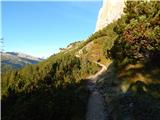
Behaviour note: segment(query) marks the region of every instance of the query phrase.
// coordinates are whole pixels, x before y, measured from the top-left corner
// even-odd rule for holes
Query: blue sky
[[[5,51],[12,51],[26,53],[34,56],[41,57],[48,57],[54,53],[58,52],[59,48],[66,47],[69,43],[80,40],[84,40],[94,32],[97,18],[99,9],[100,9],[102,2],[98,1],[87,1],[89,2],[84,1],[74,2],[76,1],[58,2],[12,2],[6,1],[8,2],[2,2],[2,34],[4,39]]]

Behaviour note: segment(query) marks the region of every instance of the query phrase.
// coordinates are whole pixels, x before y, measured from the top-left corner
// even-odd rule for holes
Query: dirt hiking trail
[[[86,116],[86,120],[107,120],[106,117],[107,119],[107,114],[105,110],[104,98],[102,96],[99,92],[96,86],[96,81],[100,79],[103,79],[105,73],[107,69],[108,68],[104,65],[100,63],[96,62],[94,63],[98,64],[101,68],[101,70],[99,71],[94,75],[88,77],[88,78],[87,88],[91,93],[88,100],[87,111]]]

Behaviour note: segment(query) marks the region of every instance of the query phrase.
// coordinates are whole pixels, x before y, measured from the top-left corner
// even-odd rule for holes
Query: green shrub
[[[109,57],[113,58],[118,63],[122,63],[125,59],[126,63],[143,63],[147,62],[156,55],[160,52],[160,19],[159,17],[160,13],[160,9],[159,7],[160,3],[159,1],[149,2],[137,1],[139,2],[133,2],[129,1],[131,2],[127,2],[125,10],[125,16],[126,17],[120,18],[125,20],[125,24],[121,20],[120,25],[117,25],[114,29],[118,36],[115,42],[113,47],[108,51],[109,55]]]

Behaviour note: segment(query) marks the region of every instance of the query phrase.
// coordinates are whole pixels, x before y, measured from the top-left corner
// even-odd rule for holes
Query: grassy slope
[[[114,41],[116,38],[117,37],[113,30],[113,29],[116,24],[116,22],[114,22],[112,23],[103,29],[99,31],[98,31],[91,36],[89,38],[85,43],[85,46],[81,47],[81,48],[76,54],[80,55],[81,57],[91,61],[97,61],[105,65],[109,62],[110,62],[110,59],[106,59],[106,58],[105,54],[107,50],[111,48],[114,42]]]

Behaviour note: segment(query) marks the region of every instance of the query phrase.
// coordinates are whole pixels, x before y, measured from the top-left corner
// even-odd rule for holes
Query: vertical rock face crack
[[[95,62],[96,63],[100,66],[102,67],[101,70],[94,75],[89,77],[88,80],[89,78],[87,86],[88,89],[91,93],[89,97],[88,102],[86,117],[86,120],[107,120],[106,117],[107,119],[107,115],[105,111],[104,100],[103,96],[100,94],[95,84],[97,80],[101,78],[101,76],[106,70],[106,66],[103,65],[99,63]]]

